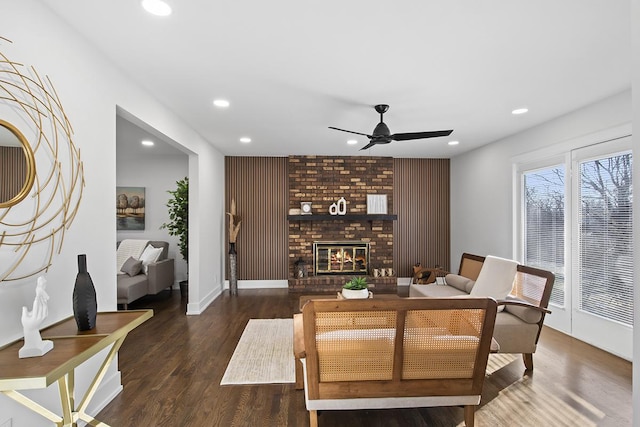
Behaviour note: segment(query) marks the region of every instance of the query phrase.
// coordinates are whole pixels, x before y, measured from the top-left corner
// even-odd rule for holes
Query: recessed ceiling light
[[[230,104],[229,101],[222,99],[217,99],[213,101],[213,103],[214,105],[221,108],[225,108],[229,107]]]
[[[354,145],[358,143],[358,141],[353,139],[350,140],[349,141],[348,139],[347,144],[352,145]]]
[[[142,0],[141,4],[146,11],[154,15],[159,16],[167,16],[171,14],[172,10],[170,6],[165,2],[161,0]]]
[[[240,140],[240,142],[245,143],[249,143],[251,142],[251,138],[247,137],[241,137]]]
[[[460,144],[459,143],[459,141],[455,140],[451,141],[450,142],[449,140],[448,145],[452,146]]]
[[[154,142],[149,140],[143,140],[141,143],[142,145],[147,146],[154,146]]]
[[[517,108],[519,109],[514,109],[512,112],[513,115],[517,115],[524,114],[528,112],[528,108]]]

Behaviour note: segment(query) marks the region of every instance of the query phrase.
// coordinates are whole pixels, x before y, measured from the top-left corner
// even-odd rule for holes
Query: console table
[[[18,358],[18,352],[23,343],[22,339],[0,348],[0,392],[31,410],[41,415],[59,426],[76,426],[79,419],[93,425],[108,426],[89,415],[85,411],[110,365],[129,332],[153,316],[153,310],[130,310],[132,311],[98,313],[96,328],[90,331],[78,331],[74,317],[65,319],[46,328],[41,331],[42,339],[54,341],[54,348],[43,356],[23,359]],[[74,372],[77,367],[110,345],[112,346],[78,406],[75,405],[74,390]],[[62,415],[58,415],[22,394],[19,390],[46,388],[54,382],[58,383],[62,411]]]

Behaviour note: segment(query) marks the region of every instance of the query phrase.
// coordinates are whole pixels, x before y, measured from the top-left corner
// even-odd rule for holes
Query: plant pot
[[[364,299],[368,298],[369,294],[369,293],[368,289],[355,290],[347,289],[343,288],[341,293],[342,293],[343,298],[348,299]]]
[[[187,298],[188,296],[188,281],[180,281],[179,283],[181,295],[182,298]]]

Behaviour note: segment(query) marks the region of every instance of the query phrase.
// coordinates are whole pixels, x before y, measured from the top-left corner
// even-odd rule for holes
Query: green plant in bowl
[[[368,285],[365,277],[355,277],[352,279],[343,286],[344,289],[353,290],[361,290],[368,289]]]

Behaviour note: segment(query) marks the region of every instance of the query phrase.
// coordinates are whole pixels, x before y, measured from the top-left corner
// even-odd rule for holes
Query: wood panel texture
[[[450,163],[448,159],[399,159],[394,159],[394,208],[398,218],[393,224],[394,247],[394,264],[399,277],[412,277],[412,265],[420,261],[423,267],[433,267],[438,265],[446,269],[450,269]]]
[[[311,247],[314,240],[332,240],[347,239],[373,242],[371,267],[393,267],[398,277],[411,277],[411,266],[417,262],[426,267],[439,266],[450,268],[449,177],[449,159],[404,159],[355,157],[292,156],[288,158],[260,157],[226,157],[225,162],[226,189],[225,208],[228,213],[232,197],[236,200],[237,214],[243,220],[237,243],[238,259],[238,279],[243,280],[285,280],[293,278],[293,264],[301,255],[310,266],[312,262]],[[288,208],[299,208],[300,201],[311,201],[314,213],[327,213],[330,204],[343,196],[348,200],[348,214],[366,213],[366,195],[368,194],[388,194],[388,214],[397,214],[397,221],[352,221],[346,224],[333,221],[307,222],[287,221]]]
[[[288,225],[286,216],[288,212],[288,159],[277,157],[225,157],[225,213],[230,211],[231,200],[235,199],[237,215],[242,222],[236,244],[238,272],[238,280],[283,280],[287,278],[288,254]],[[229,277],[228,257],[226,273]],[[228,220],[226,238],[228,244]]]
[[[6,202],[12,199],[20,193],[25,183],[27,175],[27,164],[23,148],[21,147],[12,147],[0,146],[0,202]]]

